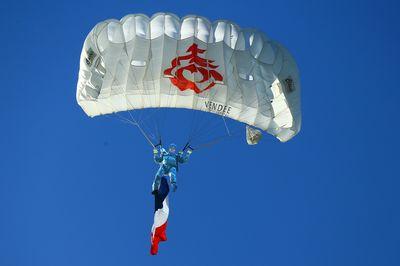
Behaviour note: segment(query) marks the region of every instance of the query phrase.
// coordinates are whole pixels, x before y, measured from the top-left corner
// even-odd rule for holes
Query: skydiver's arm
[[[187,152],[180,151],[178,154],[178,161],[179,163],[183,163],[187,162],[192,152],[192,150],[188,149],[190,150],[185,151]]]
[[[161,149],[159,150],[156,148],[154,148],[153,151],[154,161],[157,163],[161,163],[163,159],[163,153]]]

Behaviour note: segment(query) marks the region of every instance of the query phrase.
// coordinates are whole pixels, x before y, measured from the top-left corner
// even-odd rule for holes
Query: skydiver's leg
[[[175,192],[177,188],[177,186],[176,181],[177,183],[176,174],[176,168],[174,167],[172,167],[169,172],[170,182],[172,186],[173,192]]]
[[[158,190],[161,182],[161,178],[163,177],[165,173],[164,174],[164,170],[163,166],[160,166],[160,167],[157,172],[154,180],[152,186],[152,194],[153,192]]]
[[[169,172],[170,181],[171,183],[175,183],[175,185],[177,181],[176,176],[176,168],[174,167],[172,167]]]

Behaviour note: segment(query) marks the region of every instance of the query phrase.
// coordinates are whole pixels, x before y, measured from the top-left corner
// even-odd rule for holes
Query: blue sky
[[[400,265],[400,256],[396,247],[400,246],[399,181],[398,159],[399,67],[400,32],[397,15],[399,8],[397,1],[238,1],[99,1],[8,1],[2,4],[0,18],[2,62],[0,66],[1,88],[0,123],[0,265],[8,266],[127,265],[196,265],[351,266]],[[162,11],[172,12],[180,16],[195,13],[214,20],[222,18],[232,20],[242,26],[258,28],[285,45],[296,58],[301,72],[303,123],[301,133],[285,145],[269,136],[257,147],[249,147],[240,139],[230,139],[210,148],[195,152],[190,163],[179,171],[179,190],[171,199],[171,211],[167,243],[161,245],[159,257],[149,256],[149,234],[153,217],[153,201],[149,193],[152,179],[157,167],[152,160],[151,150],[137,131],[110,117],[89,119],[76,103],[75,95],[80,53],[85,36],[97,22],[110,18],[120,18],[129,13],[143,13],[149,15]],[[180,127],[179,120],[171,119],[173,126]]]

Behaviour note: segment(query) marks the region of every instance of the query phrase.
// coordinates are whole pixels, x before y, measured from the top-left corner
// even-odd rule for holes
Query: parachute
[[[238,121],[273,135],[283,142],[289,140],[299,132],[301,124],[300,83],[298,70],[294,59],[282,45],[270,39],[260,31],[252,29],[243,29],[234,23],[226,20],[218,20],[212,23],[204,17],[191,15],[181,18],[169,13],[157,13],[150,18],[142,14],[130,14],[119,20],[112,19],[98,23],[86,37],[81,54],[79,76],[76,95],[77,101],[87,115],[91,117],[125,111],[153,108],[183,108],[211,113]],[[254,140],[249,144],[256,144],[260,138]],[[261,136],[260,131],[250,131],[257,132],[256,136]]]

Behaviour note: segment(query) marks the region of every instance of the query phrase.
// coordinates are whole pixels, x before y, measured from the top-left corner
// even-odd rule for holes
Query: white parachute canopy
[[[120,20],[106,20],[96,25],[86,38],[81,55],[79,77],[76,96],[78,103],[89,117],[123,111],[146,108],[185,108],[214,113],[237,120],[270,133],[282,141],[286,141],[293,137],[300,129],[301,122],[299,73],[295,61],[286,49],[257,30],[243,29],[231,22],[223,20],[216,21],[212,23],[205,18],[197,16],[188,16],[181,19],[170,13],[159,13],[150,18],[141,14],[128,15]]]

